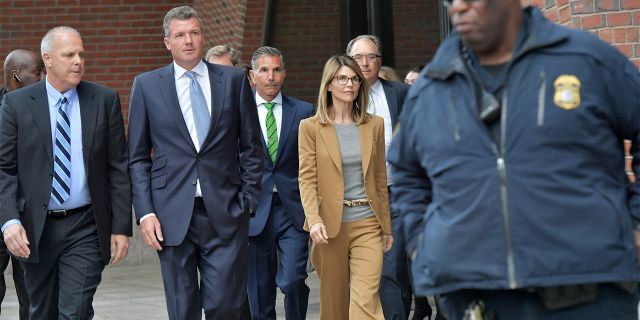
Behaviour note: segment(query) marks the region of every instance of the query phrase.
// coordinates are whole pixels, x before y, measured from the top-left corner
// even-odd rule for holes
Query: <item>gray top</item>
[[[364,185],[359,132],[356,124],[335,124],[340,150],[344,183],[344,200],[362,199],[367,197]],[[373,216],[373,212],[370,206],[357,206],[355,207],[344,207],[342,219],[342,222],[348,222],[360,220]]]

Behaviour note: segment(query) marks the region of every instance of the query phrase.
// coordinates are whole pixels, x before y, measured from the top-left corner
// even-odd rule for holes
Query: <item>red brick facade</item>
[[[130,88],[134,75],[162,66],[172,60],[162,41],[162,19],[167,10],[178,5],[191,5],[199,11],[203,20],[206,48],[220,44],[230,45],[241,51],[241,61],[248,63],[254,50],[266,40],[283,51],[288,71],[284,89],[287,94],[315,103],[323,64],[330,55],[339,54],[346,45],[341,37],[342,26],[341,5],[343,0],[154,0],[3,0],[0,9],[0,57],[4,58],[12,49],[23,48],[39,52],[40,39],[49,28],[64,24],[77,28],[83,36],[87,55],[85,79],[103,84],[120,91],[126,121]],[[541,7],[553,20],[590,30],[615,45],[640,66],[640,44],[639,40],[640,0],[521,0],[523,4],[532,3]],[[439,43],[438,1],[430,0],[393,0],[394,49],[396,70],[403,77],[409,67],[426,63],[434,53]],[[270,21],[266,30],[265,21]]]
[[[140,73],[168,63],[172,60],[162,41],[162,19],[166,11],[185,2],[177,0],[147,1],[133,0],[47,0],[29,1],[25,0],[5,0],[0,7],[0,55],[3,61],[6,54],[15,49],[22,48],[40,52],[40,41],[46,31],[58,25],[68,25],[77,29],[82,35],[87,53],[85,75],[86,80],[94,81],[115,89],[120,93],[125,120],[127,116],[129,94],[133,78]],[[0,71],[1,85],[5,82]]]
[[[438,1],[411,0],[394,0],[394,33],[396,60],[396,69],[400,77],[404,78],[409,69],[413,66],[422,65],[426,64],[434,54],[440,43],[440,26],[438,12]]]
[[[591,31],[605,41],[616,47],[640,68],[640,0],[521,0],[522,3],[535,5],[542,9],[551,20],[566,25]]]

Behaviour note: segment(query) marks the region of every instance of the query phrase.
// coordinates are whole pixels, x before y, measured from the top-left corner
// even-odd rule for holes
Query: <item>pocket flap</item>
[[[151,189],[157,189],[162,188],[166,186],[166,174],[155,177],[154,176],[151,180]]]
[[[161,156],[155,158],[152,163],[151,171],[155,171],[165,167],[166,165],[166,156]]]

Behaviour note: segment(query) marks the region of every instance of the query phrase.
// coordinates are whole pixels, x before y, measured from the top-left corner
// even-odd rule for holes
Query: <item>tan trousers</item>
[[[320,279],[320,320],[353,320],[384,319],[379,296],[379,287],[381,275],[383,258],[382,243],[382,230],[377,218],[374,216],[361,220],[342,224],[338,237],[328,240],[328,244],[312,246],[312,262]]]

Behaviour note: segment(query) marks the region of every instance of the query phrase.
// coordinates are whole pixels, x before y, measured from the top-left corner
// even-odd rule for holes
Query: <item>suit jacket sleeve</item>
[[[416,153],[414,146],[416,137],[414,130],[420,129],[411,116],[411,108],[406,108],[401,118],[391,145],[388,152],[388,160],[392,165],[392,201],[395,209],[399,211],[406,241],[406,251],[410,254],[414,251],[419,241],[424,222],[423,217],[427,207],[432,198],[432,187],[427,173],[420,163],[420,155]],[[411,104],[411,99],[406,103]]]
[[[250,209],[254,212],[257,207],[259,197],[264,163],[263,162],[262,137],[254,95],[248,82],[248,78],[242,73],[242,80],[240,94],[239,141],[238,140],[240,163],[240,171],[243,188],[243,203],[245,211]]]
[[[17,124],[15,110],[5,95],[1,104],[0,111],[0,226],[12,219],[19,219],[20,217],[16,206],[18,185],[17,178]]]
[[[112,234],[132,235],[131,206],[131,186],[127,169],[128,161],[128,154],[124,131],[124,126],[119,95],[116,92],[113,103],[110,107],[108,151],[109,179],[109,195],[112,208]]]
[[[300,122],[298,144],[299,142],[299,184],[301,199],[306,219],[305,228],[307,231],[315,224],[323,222],[319,214],[319,203],[317,191],[317,178],[316,143],[316,133],[313,124],[308,120],[304,120]]]
[[[376,194],[378,194],[381,211],[381,216],[385,219],[381,221],[381,225],[384,234],[391,234],[392,230],[390,222],[390,213],[389,198],[387,180],[386,160],[385,157],[385,142],[384,123],[382,119],[379,120],[375,128],[376,144],[376,153],[374,156],[374,166],[376,182]]]
[[[144,94],[139,83],[139,78],[135,78],[132,87],[129,108],[128,142],[129,158],[129,170],[134,207],[137,221],[144,215],[155,212],[152,201],[150,188],[151,148],[149,121],[147,114],[147,107],[144,100]]]
[[[600,63],[601,74],[603,78],[603,83],[607,84],[608,101],[613,110],[614,118],[613,117],[614,125],[618,132],[620,139],[627,139],[632,141],[630,153],[633,158],[632,169],[637,177],[640,177],[640,73],[635,66],[625,57],[616,50],[608,47],[612,52],[606,63]],[[640,230],[640,182],[636,182],[627,184],[628,204],[629,210],[634,222],[635,228]]]

